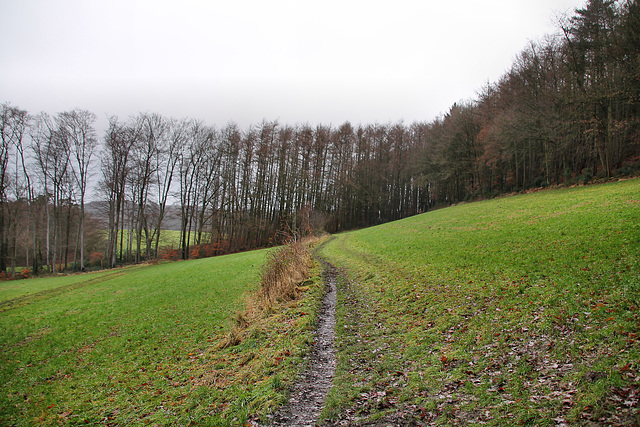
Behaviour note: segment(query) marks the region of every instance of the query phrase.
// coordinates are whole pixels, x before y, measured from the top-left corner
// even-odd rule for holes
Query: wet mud
[[[326,291],[319,314],[317,333],[308,366],[295,383],[289,402],[278,412],[272,418],[271,426],[314,426],[321,412],[327,395],[331,387],[336,365],[336,355],[334,345],[337,292],[336,280],[337,272],[336,268],[331,264],[321,260],[324,268],[323,274],[326,287]]]

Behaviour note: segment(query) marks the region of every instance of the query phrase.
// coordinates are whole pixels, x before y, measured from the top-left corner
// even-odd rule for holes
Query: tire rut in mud
[[[336,277],[338,273],[335,267],[321,259],[324,268],[323,276],[327,288],[320,311],[315,342],[310,357],[309,365],[297,380],[295,384],[288,404],[273,416],[271,426],[313,426],[316,422],[324,404],[327,395],[331,387],[336,365],[336,357],[334,345],[335,327],[335,316],[337,297]]]

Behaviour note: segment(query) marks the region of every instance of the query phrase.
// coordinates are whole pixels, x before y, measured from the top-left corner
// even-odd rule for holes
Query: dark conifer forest
[[[385,223],[446,205],[549,186],[577,184],[636,174],[640,168],[640,4],[636,1],[593,0],[558,23],[558,32],[524,47],[503,77],[478,89],[476,98],[453,104],[445,114],[430,121],[406,123],[287,124],[268,120],[241,130],[234,122],[218,128],[190,118],[176,119],[145,112],[129,118],[112,117],[104,134],[96,134],[94,113],[80,109],[54,114],[32,114],[8,103],[1,105],[0,188],[0,270],[7,275],[33,272],[113,266],[163,257],[186,258],[221,254],[278,244],[290,237],[323,229],[332,232]],[[180,247],[167,248],[162,245],[169,209],[179,205]],[[99,200],[103,213],[89,215],[86,209],[89,200]]]

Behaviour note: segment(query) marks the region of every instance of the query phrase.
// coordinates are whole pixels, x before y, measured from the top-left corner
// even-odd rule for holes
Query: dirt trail
[[[337,294],[336,280],[337,272],[336,268],[331,264],[321,260],[324,267],[324,278],[327,289],[319,315],[317,334],[314,346],[310,356],[309,364],[307,368],[298,379],[293,389],[289,403],[273,416],[272,426],[314,426],[321,411],[326,397],[331,387],[336,365],[336,361],[334,345],[335,317]]]

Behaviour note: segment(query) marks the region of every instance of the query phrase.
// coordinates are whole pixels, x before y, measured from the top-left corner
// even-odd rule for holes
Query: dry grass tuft
[[[258,291],[247,296],[244,305],[245,309],[234,316],[234,325],[232,329],[218,345],[217,349],[223,349],[235,346],[242,342],[248,329],[260,319],[276,313],[284,306],[288,308],[295,307],[298,297],[308,289],[305,282],[309,277],[310,271],[313,266],[313,259],[309,248],[316,243],[317,238],[307,238],[300,240],[293,240],[273,251],[268,257],[263,267],[261,277],[261,286]]]
[[[272,252],[263,267],[260,290],[251,297],[246,306],[247,310],[245,316],[250,318],[270,313],[274,305],[296,300],[299,294],[305,290],[300,286],[309,276],[309,272],[313,264],[312,256],[309,251],[310,239],[292,241]]]
[[[221,350],[238,345],[242,342],[243,329],[235,325],[224,337],[224,338],[220,340],[215,348],[217,350]]]

